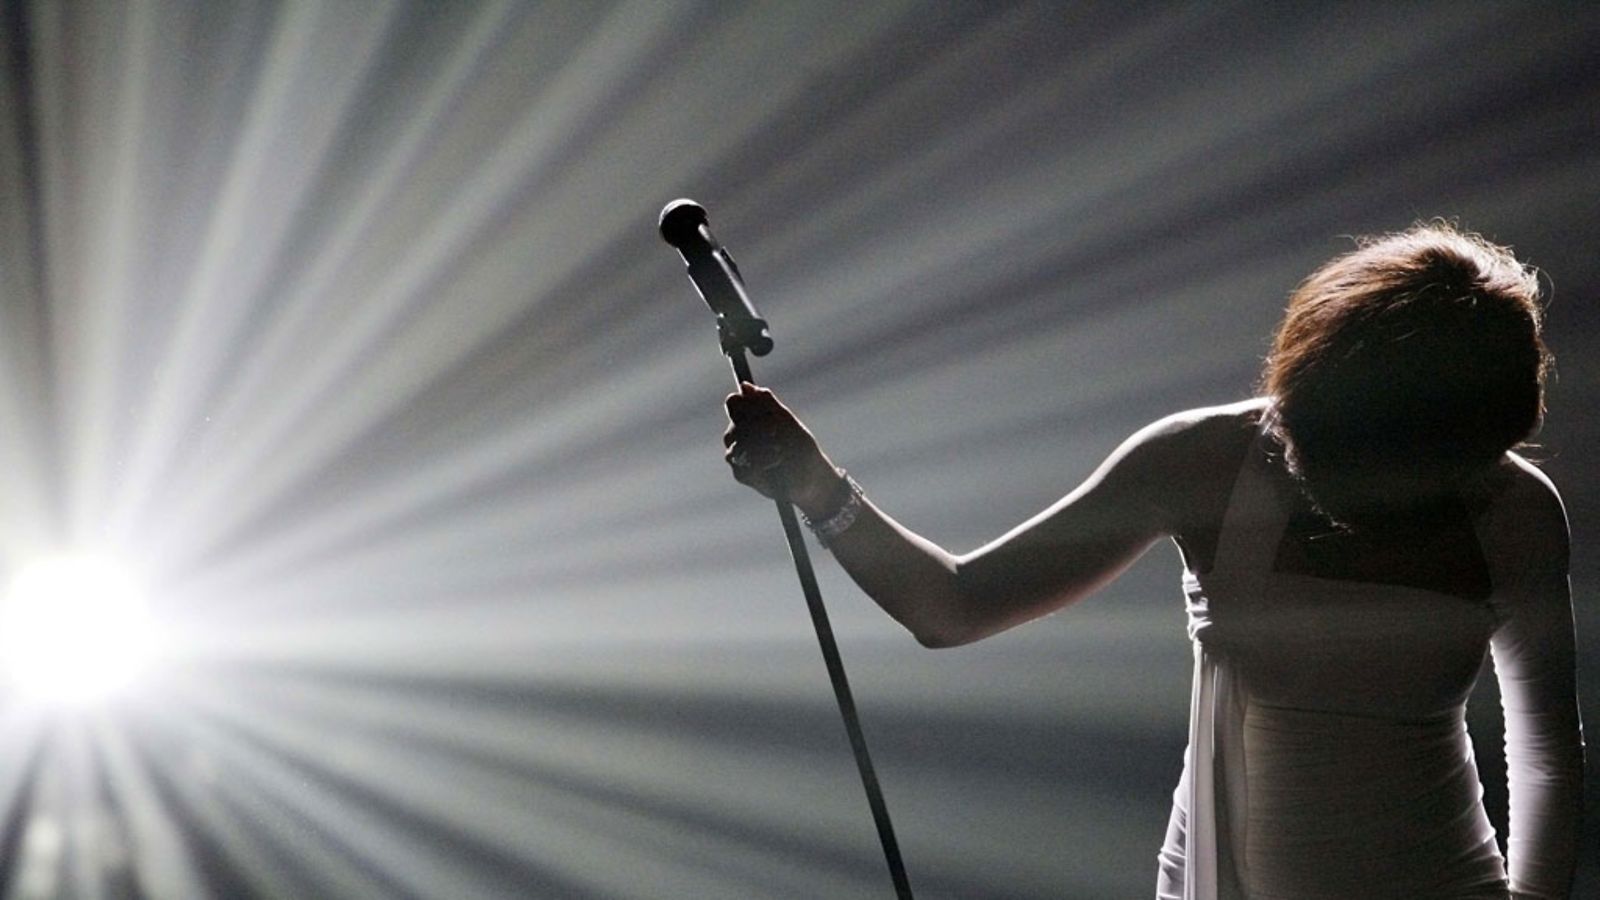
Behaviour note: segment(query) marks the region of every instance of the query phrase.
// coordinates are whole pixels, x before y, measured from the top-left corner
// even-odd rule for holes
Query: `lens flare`
[[[8,683],[24,697],[54,705],[82,705],[123,693],[149,667],[156,645],[155,631],[142,590],[128,569],[111,559],[89,556],[66,556],[38,561],[22,569],[12,582],[0,610],[0,653]]]

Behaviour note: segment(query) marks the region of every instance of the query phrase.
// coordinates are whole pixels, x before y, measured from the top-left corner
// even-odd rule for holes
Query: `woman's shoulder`
[[[1564,518],[1563,506],[1558,490],[1547,474],[1533,462],[1514,451],[1507,451],[1500,459],[1494,471],[1491,482],[1500,498],[1530,512],[1539,512],[1545,516],[1560,515]]]
[[[1140,459],[1137,467],[1152,494],[1151,501],[1161,512],[1167,528],[1184,543],[1184,535],[1196,536],[1189,542],[1199,548],[1209,543],[1205,536],[1217,529],[1231,496],[1233,485],[1257,433],[1268,402],[1258,398],[1227,404],[1188,409],[1167,415],[1144,427],[1129,440],[1129,456]]]
[[[1253,398],[1232,403],[1188,409],[1170,414],[1141,429],[1134,439],[1155,453],[1184,468],[1199,466],[1210,469],[1221,463],[1233,464],[1241,461],[1244,450],[1258,432],[1262,418],[1269,404],[1267,398]]]
[[[1526,458],[1514,452],[1506,452],[1487,478],[1488,519],[1495,537],[1515,548],[1516,555],[1529,562],[1565,565],[1569,549],[1568,521],[1559,492],[1547,474]]]

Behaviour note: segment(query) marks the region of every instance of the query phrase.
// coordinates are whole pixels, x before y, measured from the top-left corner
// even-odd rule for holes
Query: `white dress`
[[[1539,547],[1526,525],[1530,491],[1554,490],[1539,472],[1513,456],[1512,463],[1532,477],[1506,478],[1474,524],[1494,588],[1486,603],[1412,587],[1341,581],[1271,571],[1295,490],[1264,435],[1257,435],[1233,490],[1210,573],[1184,576],[1190,631],[1196,654],[1188,751],[1159,865],[1159,900],[1451,898],[1565,897],[1577,850],[1583,755],[1574,686],[1572,622],[1564,546]],[[1465,725],[1465,704],[1487,650],[1492,648],[1503,697],[1511,796],[1509,876],[1481,802],[1482,793]]]

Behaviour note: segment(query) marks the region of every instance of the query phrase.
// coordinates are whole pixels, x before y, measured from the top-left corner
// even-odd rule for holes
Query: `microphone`
[[[716,316],[724,354],[745,349],[759,357],[768,354],[774,346],[766,321],[759,316],[749,297],[738,269],[731,256],[710,231],[705,208],[691,199],[673,200],[663,208],[659,220],[660,233],[665,242],[677,249],[686,264],[688,276],[703,299]]]

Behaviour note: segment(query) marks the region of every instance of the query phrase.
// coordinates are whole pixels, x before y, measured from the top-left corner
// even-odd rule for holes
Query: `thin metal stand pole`
[[[795,511],[790,503],[778,499],[776,505],[806,601],[837,702],[867,797],[897,896],[901,900],[914,900],[888,811],[869,753],[849,684]],[[728,357],[737,381],[755,383],[742,347],[728,351]]]

